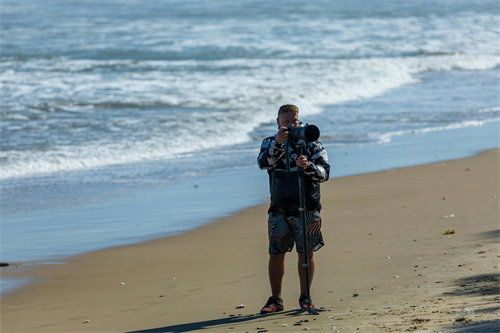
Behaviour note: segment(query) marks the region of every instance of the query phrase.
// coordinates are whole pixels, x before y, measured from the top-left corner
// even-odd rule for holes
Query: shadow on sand
[[[473,322],[462,324],[462,326],[453,329],[453,333],[489,333],[487,332],[493,333],[500,332],[500,319],[496,319],[494,320],[490,320],[482,322]]]
[[[487,297],[482,304],[473,304],[465,305],[473,308],[476,316],[480,314],[489,314],[496,313],[499,309],[499,303],[498,303],[500,292],[500,274],[496,273],[491,274],[475,275],[455,280],[455,289],[453,292],[453,296],[462,297],[471,297],[480,296]],[[460,322],[456,322],[451,328],[453,332],[462,333],[475,333],[500,332],[500,319],[482,320],[473,317],[471,321]],[[482,306],[482,309],[474,308],[476,306]],[[493,299],[490,296],[498,296]],[[449,292],[445,294],[449,296]]]
[[[142,330],[125,332],[126,333],[175,333],[196,331],[198,330],[214,328],[223,325],[232,325],[236,326],[241,323],[254,322],[257,324],[265,318],[277,317],[288,316],[296,316],[301,314],[308,315],[300,310],[290,310],[274,314],[269,314],[263,315],[257,314],[254,316],[240,316],[216,319],[198,322],[187,323],[183,324],[147,329]]]
[[[496,295],[500,295],[500,274],[496,273],[492,273],[493,274],[474,275],[456,280],[455,290],[453,293],[454,296],[477,296]]]
[[[484,232],[477,233],[472,235],[471,236],[478,240],[491,241],[498,243],[500,242],[500,229],[495,229],[497,230],[493,230]]]

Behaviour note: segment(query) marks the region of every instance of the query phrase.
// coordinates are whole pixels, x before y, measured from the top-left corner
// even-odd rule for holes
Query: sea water
[[[500,88],[500,13],[498,1],[281,1],[91,1],[7,1],[2,2],[0,26],[1,134],[0,163],[1,201],[1,261],[14,262],[56,259],[91,250],[176,234],[255,204],[266,202],[268,195],[267,175],[255,166],[261,140],[277,130],[275,118],[280,105],[290,103],[299,106],[301,120],[321,127],[321,141],[329,152],[332,178],[469,156],[486,149],[499,148]]]

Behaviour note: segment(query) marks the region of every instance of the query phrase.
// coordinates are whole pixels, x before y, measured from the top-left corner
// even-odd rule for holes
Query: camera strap
[[[286,171],[289,172],[290,172],[290,157],[289,152],[290,146],[289,148],[290,143],[290,139],[289,138],[286,142],[285,147],[286,165]]]

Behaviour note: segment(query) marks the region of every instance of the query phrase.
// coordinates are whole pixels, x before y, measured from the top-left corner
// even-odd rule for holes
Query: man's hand
[[[300,156],[295,160],[298,166],[303,168],[304,169],[308,168],[307,167],[307,162],[308,162],[306,157],[303,155]]]
[[[277,143],[281,145],[286,140],[289,138],[289,134],[287,128],[288,127],[280,127],[280,128],[277,134],[276,141]]]

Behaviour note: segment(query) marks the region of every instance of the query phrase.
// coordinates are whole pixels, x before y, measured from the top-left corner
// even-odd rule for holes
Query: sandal
[[[262,314],[266,314],[276,312],[283,311],[284,307],[282,299],[274,296],[271,296],[268,300],[265,306],[261,309],[260,313]]]
[[[304,294],[300,296],[299,300],[299,304],[301,309],[307,309],[308,307],[315,308],[314,304],[312,303],[312,299],[309,299],[310,303],[311,304],[306,304],[307,295],[305,294]]]

